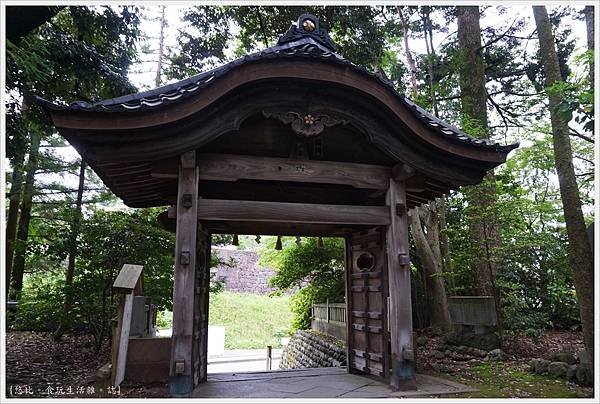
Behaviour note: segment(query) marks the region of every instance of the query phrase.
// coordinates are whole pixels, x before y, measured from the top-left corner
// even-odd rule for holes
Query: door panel
[[[194,387],[206,380],[207,372],[207,347],[208,325],[208,303],[209,293],[211,236],[203,230],[202,226],[199,225],[197,235],[197,250],[194,298],[194,341],[192,354],[193,378]]]
[[[387,301],[388,294],[387,279],[387,259],[385,249],[385,227],[377,227],[372,229],[352,234],[346,241],[346,264],[348,317],[348,368],[351,373],[364,373],[373,375],[387,380],[389,372],[388,353]]]

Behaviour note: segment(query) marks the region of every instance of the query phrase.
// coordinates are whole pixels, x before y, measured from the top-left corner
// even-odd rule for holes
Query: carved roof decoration
[[[64,110],[98,112],[135,112],[161,108],[180,102],[210,86],[231,71],[242,65],[269,59],[312,59],[347,66],[381,83],[390,89],[404,104],[410,108],[418,119],[444,137],[483,148],[507,152],[518,147],[518,144],[504,146],[492,140],[473,138],[461,130],[441,120],[417,105],[403,94],[397,92],[392,83],[360,66],[354,64],[335,53],[335,45],[327,33],[320,29],[318,19],[310,14],[303,14],[298,20],[298,25],[308,19],[316,25],[314,31],[307,31],[293,25],[279,40],[277,45],[259,52],[245,56],[222,66],[186,79],[154,89],[146,91],[91,103],[80,101],[67,105],[53,103],[39,97],[35,98],[47,110]]]
[[[305,38],[312,38],[332,52],[336,51],[337,47],[326,31],[320,29],[320,25],[318,20],[314,15],[308,14],[304,14],[299,17],[296,25],[292,24],[286,33],[278,39],[277,45],[281,46],[285,44],[292,43]]]

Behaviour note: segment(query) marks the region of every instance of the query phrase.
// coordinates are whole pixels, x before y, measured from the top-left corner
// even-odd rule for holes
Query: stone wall
[[[262,294],[269,294],[277,289],[268,286],[268,279],[275,274],[275,270],[270,268],[264,268],[258,265],[259,256],[257,252],[251,251],[232,250],[220,248],[213,248],[213,254],[217,254],[223,262],[229,263],[233,259],[232,266],[220,265],[215,268],[211,268],[211,272],[216,274],[214,279],[218,280],[224,283],[224,287],[226,291]]]
[[[284,349],[280,364],[280,369],[294,369],[324,367],[332,367],[347,366],[345,342],[314,330],[301,330],[296,332],[288,344]]]

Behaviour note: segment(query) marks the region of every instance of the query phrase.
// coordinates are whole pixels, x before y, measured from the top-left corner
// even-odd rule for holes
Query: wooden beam
[[[172,396],[190,396],[194,387],[192,359],[193,355],[194,335],[194,301],[196,266],[198,195],[198,169],[195,163],[195,151],[182,154],[179,169],[178,196],[176,226],[176,236],[173,303],[173,322],[171,358],[170,363],[169,391]]]
[[[202,199],[202,203],[198,206],[198,219],[205,221],[246,221],[292,223],[334,224],[355,225],[386,225],[390,223],[389,210],[383,206],[362,206],[340,205],[310,204],[278,202],[223,200]]]
[[[198,159],[201,180],[223,181],[237,181],[242,179],[299,182],[351,185],[356,188],[379,189],[387,189],[391,168],[384,166],[342,162],[308,160],[299,160],[283,158],[260,157],[219,154],[199,154]],[[169,159],[153,163],[151,171],[153,177],[160,178],[176,178],[177,174],[175,165]]]
[[[416,170],[412,167],[404,163],[399,163],[391,169],[391,176],[394,180],[399,181],[404,181],[416,175]]]
[[[408,218],[406,210],[406,195],[404,183],[390,179],[389,188],[386,197],[386,203],[389,210],[391,222],[387,228],[387,249],[388,271],[390,305],[389,309],[391,353],[392,358],[390,382],[391,387],[396,390],[416,390],[412,321],[411,292],[409,250],[408,233]]]

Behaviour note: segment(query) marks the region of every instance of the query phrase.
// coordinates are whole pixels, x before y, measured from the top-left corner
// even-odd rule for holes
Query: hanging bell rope
[[[296,236],[296,241],[295,241],[297,246],[300,246],[301,244],[301,238],[300,236]]]
[[[276,244],[275,246],[275,250],[282,250],[282,243],[281,236],[277,236]]]
[[[238,236],[237,234],[233,234],[232,245],[237,246],[239,246],[239,241]]]
[[[261,238],[260,234],[259,236],[258,234],[255,239],[256,243],[259,244],[260,244]]]
[[[318,248],[323,248],[324,245],[322,237],[318,237],[318,239],[317,244]]]

